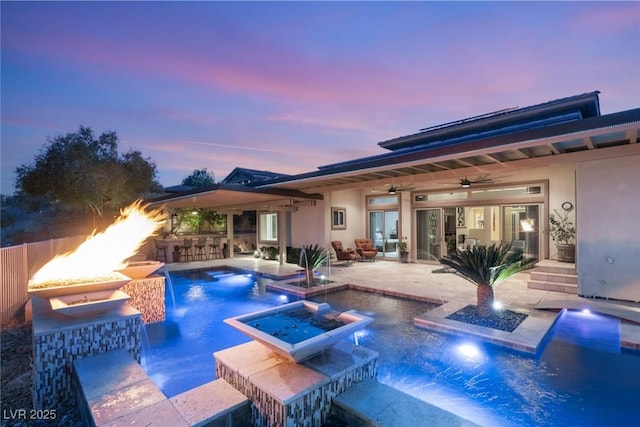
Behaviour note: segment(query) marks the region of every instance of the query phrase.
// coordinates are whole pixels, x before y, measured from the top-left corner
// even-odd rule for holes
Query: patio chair
[[[367,238],[362,239],[355,239],[356,251],[362,260],[368,259],[374,261],[377,255],[378,250],[373,244],[372,240]]]
[[[356,259],[357,255],[355,251],[349,248],[345,249],[341,241],[332,241],[331,244],[335,252],[338,261],[346,261],[348,266]]]
[[[196,250],[195,255],[195,259],[203,260],[206,259],[206,254],[204,249],[206,246],[206,237],[202,237],[198,238],[198,241],[195,246]]]
[[[180,255],[181,261],[188,261],[190,256],[192,261],[193,259],[194,261],[193,250],[193,239],[191,238],[185,238],[181,247],[181,250]]]
[[[169,261],[167,255],[168,244],[160,244],[156,242],[156,261],[163,261],[166,263],[170,262]],[[160,259],[162,256],[162,260]]]
[[[211,259],[216,259],[223,258],[223,257],[220,250],[220,238],[216,236],[213,240],[212,244],[209,244],[210,250],[210,255]]]

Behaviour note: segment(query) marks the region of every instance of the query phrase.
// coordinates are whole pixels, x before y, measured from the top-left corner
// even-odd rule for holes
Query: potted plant
[[[402,240],[398,242],[397,247],[399,252],[400,258],[401,263],[408,263],[408,258],[409,254],[408,245],[406,241]]]
[[[575,262],[575,244],[573,243],[576,233],[575,225],[569,220],[567,211],[563,214],[561,214],[555,209],[553,213],[549,217],[550,227],[550,235],[553,241],[555,241],[558,251],[558,261],[571,263]]]
[[[261,251],[263,259],[268,260],[276,260],[278,257],[279,253],[279,249],[278,247],[270,246],[266,246],[261,248]]]

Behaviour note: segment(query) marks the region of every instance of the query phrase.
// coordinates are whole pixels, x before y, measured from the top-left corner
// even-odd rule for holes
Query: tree
[[[513,275],[521,271],[532,268],[538,260],[534,258],[525,258],[522,250],[512,251],[510,244],[498,245],[494,244],[489,246],[478,245],[466,250],[457,250],[440,259],[440,263],[453,269],[455,273],[477,286],[477,313],[479,317],[488,317],[493,314],[494,288]]]
[[[186,224],[193,232],[198,233],[202,225],[205,223],[209,224],[212,231],[217,232],[224,231],[226,224],[226,215],[218,213],[216,211],[198,208],[178,208],[173,211],[172,218],[172,226],[171,233],[175,233],[182,225]]]
[[[207,172],[207,168],[204,168],[200,170],[194,170],[192,174],[183,179],[182,185],[196,187],[202,187],[211,185],[215,184],[214,176],[213,173]]]
[[[32,164],[25,164],[16,168],[16,188],[32,196],[45,196],[50,202],[57,201],[67,206],[77,209],[89,208],[95,216],[102,217],[104,210],[108,208],[116,209],[147,193],[157,193],[162,189],[157,180],[156,164],[136,150],[131,149],[120,157],[118,153],[118,138],[115,132],[104,132],[96,139],[91,128],[81,126],[77,132],[57,136],[44,145],[36,156]]]

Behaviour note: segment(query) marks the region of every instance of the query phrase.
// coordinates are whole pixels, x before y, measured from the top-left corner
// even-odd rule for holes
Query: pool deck
[[[378,260],[374,262],[357,262],[351,265],[335,264],[328,269],[319,269],[335,283],[312,288],[315,294],[329,292],[335,288],[351,287],[396,296],[434,302],[442,305],[421,315],[414,320],[417,326],[453,334],[474,336],[492,343],[528,353],[536,353],[540,350],[546,335],[553,325],[559,312],[564,308],[575,309],[585,309],[621,318],[621,343],[623,347],[640,350],[640,304],[591,299],[557,292],[527,288],[528,272],[519,273],[495,288],[495,298],[502,303],[504,308],[529,315],[527,319],[511,333],[446,319],[446,316],[469,304],[476,305],[476,287],[455,274],[436,272],[441,266],[435,265]],[[281,282],[274,283],[275,286],[287,291],[305,292],[299,288],[286,285],[291,276],[301,270],[298,266],[286,263],[282,265],[275,261],[268,261],[251,257],[236,257],[226,259],[166,264],[167,271],[174,271],[223,266],[228,266],[284,278]]]

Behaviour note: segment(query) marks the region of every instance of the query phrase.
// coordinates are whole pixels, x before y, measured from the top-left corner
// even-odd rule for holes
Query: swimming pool
[[[434,306],[427,303],[405,300],[352,290],[346,290],[311,298],[317,302],[327,302],[338,311],[354,309],[376,320],[350,340],[380,352],[378,380],[484,425],[554,426],[563,425],[597,426],[606,424],[620,426],[635,424],[640,414],[637,397],[640,392],[640,354],[619,349],[619,324],[617,320],[593,314],[565,312],[555,325],[552,337],[540,355],[536,358],[475,341],[427,331],[413,326],[413,318]],[[266,279],[230,271],[171,273],[177,308],[168,307],[166,322],[147,326],[149,346],[143,350],[143,365],[154,382],[170,397],[214,379],[215,375],[213,352],[248,341],[248,337],[221,322],[226,318],[293,301],[295,298],[265,290]]]

